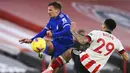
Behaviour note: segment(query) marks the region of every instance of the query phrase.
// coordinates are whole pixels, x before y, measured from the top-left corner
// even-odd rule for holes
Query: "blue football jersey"
[[[51,30],[52,34],[52,40],[55,41],[56,41],[62,44],[67,45],[71,45],[73,43],[73,39],[72,34],[70,30],[71,22],[68,16],[65,14],[61,12],[60,12],[58,16],[54,18],[50,18],[49,22],[47,24],[43,30],[34,37],[33,36],[32,40],[38,37],[39,37],[43,38],[46,34],[47,29],[48,30]]]

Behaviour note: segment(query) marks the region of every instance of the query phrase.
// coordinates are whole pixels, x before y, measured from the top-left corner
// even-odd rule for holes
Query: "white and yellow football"
[[[46,43],[45,39],[41,38],[36,38],[32,41],[31,46],[34,52],[35,51],[37,53],[43,52],[46,48]]]

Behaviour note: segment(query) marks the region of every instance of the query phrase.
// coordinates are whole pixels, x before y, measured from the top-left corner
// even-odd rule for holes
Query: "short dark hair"
[[[56,1],[49,3],[48,6],[54,6],[56,8],[61,10],[62,8],[62,6],[60,2],[59,1]]]
[[[110,19],[106,19],[104,22],[104,23],[109,30],[114,30],[116,27],[116,22],[112,19],[108,18]]]

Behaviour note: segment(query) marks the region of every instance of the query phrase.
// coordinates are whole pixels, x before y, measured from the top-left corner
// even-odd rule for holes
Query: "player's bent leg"
[[[55,68],[57,69],[54,69],[52,73],[57,73],[59,69],[59,67]]]
[[[50,63],[49,64],[48,69],[50,67],[55,58],[52,58]],[[56,72],[60,69],[58,68],[56,68],[56,69],[51,72],[54,73],[58,73]]]
[[[55,58],[51,59],[51,63],[50,61],[48,68],[44,71],[41,73],[57,73],[57,72],[59,69],[59,67],[58,67],[54,69],[51,67],[51,66],[53,62],[54,60],[55,62]]]
[[[71,53],[72,49],[71,48],[69,49],[61,55],[66,62],[68,62],[71,58]]]
[[[41,73],[52,73],[53,71],[54,70],[50,67],[48,68],[44,71]]]
[[[63,58],[62,61],[67,61],[65,62],[64,63],[64,64],[68,62],[71,58],[71,50],[73,49],[69,49],[60,56],[58,57]],[[57,72],[59,69],[59,67],[58,67],[54,69],[53,72],[53,73],[57,73]],[[52,60],[52,62],[53,62],[53,61]],[[62,66],[62,65],[61,64],[61,66]]]
[[[43,72],[41,73],[46,73],[46,72],[54,70],[62,66],[68,62],[71,58],[71,53],[72,49],[69,49],[60,56],[53,60],[50,66],[51,67],[47,67],[49,68],[47,69]],[[52,72],[51,71],[51,73],[52,73]]]
[[[42,54],[42,52],[38,53],[38,57],[41,59],[43,57],[43,53],[47,54],[48,55],[52,56],[54,50],[54,46],[51,40],[46,40],[46,48]]]
[[[54,50],[54,47],[52,42],[50,41],[52,40],[46,40],[47,46],[45,51],[43,52],[49,55],[53,55],[52,54]]]

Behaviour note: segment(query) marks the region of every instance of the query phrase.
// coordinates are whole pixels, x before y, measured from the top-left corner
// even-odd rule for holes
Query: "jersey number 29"
[[[94,51],[100,54],[102,53],[101,48],[102,50],[104,46],[105,48],[108,52],[105,54],[103,55],[106,56],[112,52],[114,48],[114,44],[111,42],[106,43],[104,39],[102,38],[100,38],[96,41],[99,43],[103,43],[95,49],[92,51]],[[106,44],[106,45],[105,46],[105,44]]]

